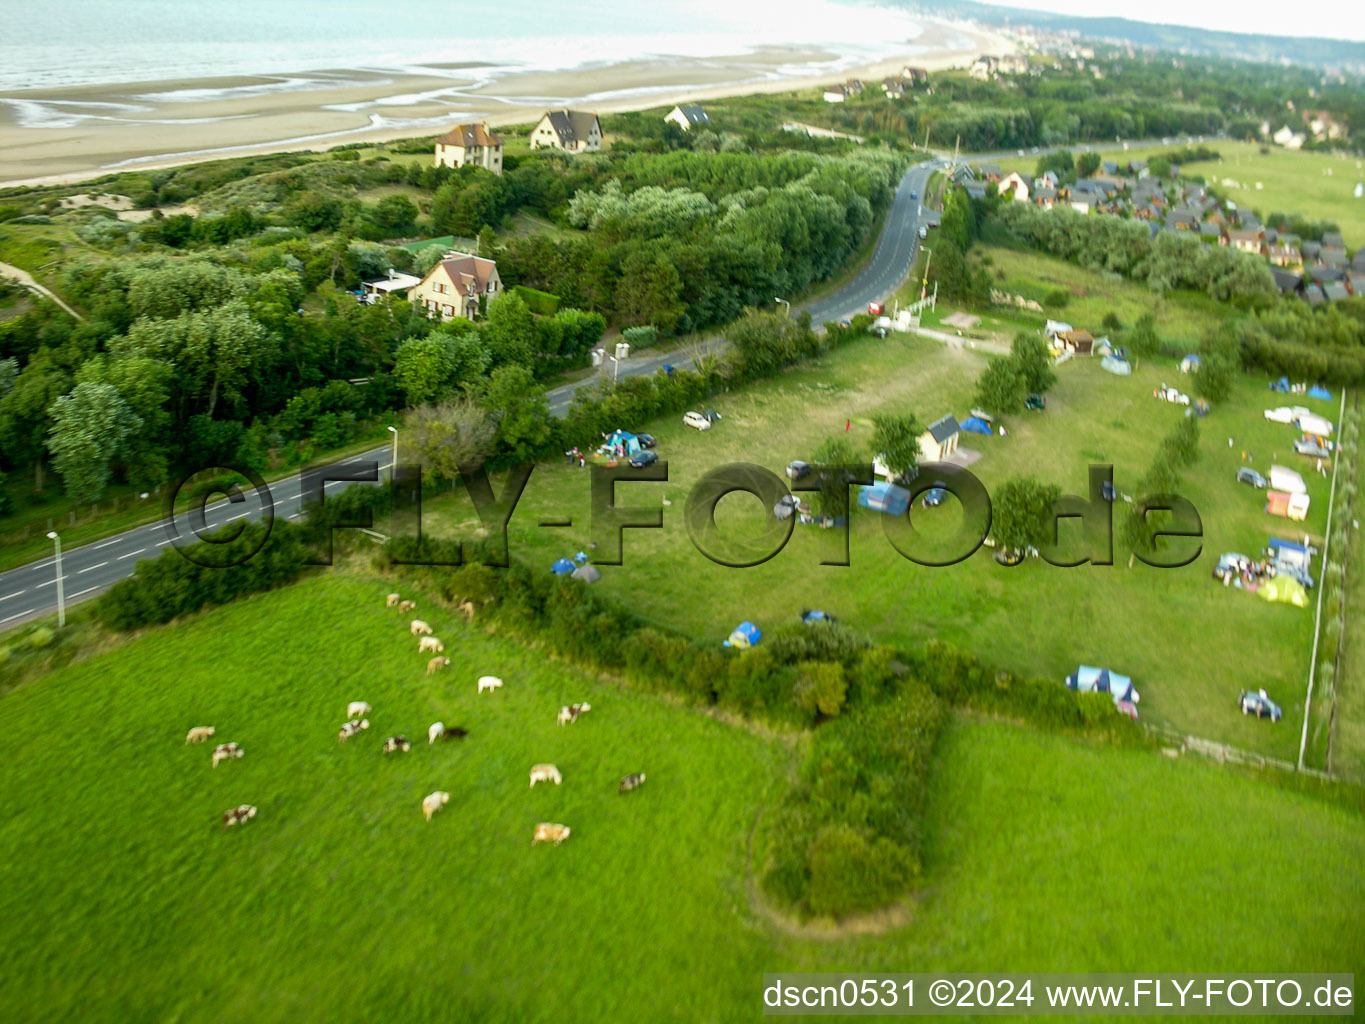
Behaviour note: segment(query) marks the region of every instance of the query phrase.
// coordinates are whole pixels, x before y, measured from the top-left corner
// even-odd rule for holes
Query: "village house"
[[[1267,255],[1272,265],[1283,268],[1288,268],[1300,266],[1302,261],[1298,251],[1293,245],[1286,242],[1274,242],[1267,245]]]
[[[882,87],[886,95],[890,98],[899,98],[904,97],[907,91],[907,86],[905,81],[899,78],[889,77],[882,80]]]
[[[829,103],[843,103],[847,97],[847,93],[846,88],[842,85],[834,85],[826,88],[823,93],[823,99]]]
[[[969,68],[969,75],[975,80],[988,81],[995,75],[995,60],[991,57],[983,55],[977,58]]]
[[[1033,199],[1037,205],[1044,209],[1052,209],[1057,202],[1058,194],[1057,189],[1044,185],[1040,185],[1035,188],[1033,194]]]
[[[1029,201],[1033,184],[1032,177],[1017,171],[1012,171],[997,184],[998,195],[1009,196],[1015,200],[1025,202]]]
[[[467,166],[476,166],[500,175],[503,168],[503,142],[501,138],[489,130],[486,124],[459,124],[435,141],[435,166],[447,166],[457,168]]]
[[[944,416],[932,423],[918,439],[922,462],[941,462],[946,460],[957,451],[960,427],[954,416],[950,414]]]
[[[907,66],[902,69],[902,77],[915,85],[928,84],[929,80],[929,76],[927,70],[923,68]]]
[[[1243,228],[1229,231],[1227,236],[1229,244],[1239,251],[1257,255],[1262,255],[1265,251],[1264,232],[1259,230],[1251,230]]]
[[[603,137],[600,122],[595,113],[563,109],[546,112],[532,130],[529,139],[530,148],[551,148],[569,152],[600,152]]]
[[[446,320],[459,318],[471,320],[482,314],[487,304],[503,290],[495,261],[465,253],[451,252],[435,265],[420,282],[409,290],[410,300],[421,304],[428,312]]]
[[[701,125],[709,126],[711,122],[709,116],[701,105],[696,104],[676,105],[663,119],[667,122],[675,124],[683,131],[690,131],[693,126]]]

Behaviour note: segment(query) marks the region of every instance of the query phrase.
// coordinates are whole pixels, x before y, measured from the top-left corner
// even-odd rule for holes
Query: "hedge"
[[[552,316],[558,311],[562,299],[557,295],[518,284],[513,286],[512,290],[524,301],[532,313],[544,316]]]

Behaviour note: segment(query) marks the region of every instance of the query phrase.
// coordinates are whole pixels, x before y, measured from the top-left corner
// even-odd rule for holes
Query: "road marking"
[[[52,585],[56,582],[55,579],[53,579],[37,585],[36,589]]]
[[[174,542],[170,539],[166,539],[155,543],[157,544],[153,546],[161,547]]]
[[[77,598],[84,595],[95,591],[96,590],[100,589],[97,585],[96,587],[92,587],[82,591],[76,594],[72,595],[72,599]]]
[[[10,621],[24,615],[29,614],[33,611],[32,609],[20,612],[0,620],[0,624]]]
[[[102,562],[84,569],[79,570],[77,574],[84,574],[107,565],[110,563],[106,562]]]
[[[135,556],[141,554],[147,550],[144,548],[118,557],[116,560],[124,560]]]
[[[21,595],[27,591],[21,590],[5,596],[4,597],[0,597],[0,601],[8,600]]]
[[[116,538],[95,546],[93,550],[98,550],[112,545],[118,543],[122,540],[122,537],[116,537]]]

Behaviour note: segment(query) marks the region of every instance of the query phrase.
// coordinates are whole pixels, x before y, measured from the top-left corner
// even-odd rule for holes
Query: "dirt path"
[[[82,321],[84,317],[68,305],[57,295],[38,282],[27,272],[19,268],[0,262],[0,277],[9,277],[14,279],[21,285],[38,294],[50,299],[75,318]]]

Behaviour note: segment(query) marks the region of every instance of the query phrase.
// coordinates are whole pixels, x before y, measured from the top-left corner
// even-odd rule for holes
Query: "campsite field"
[[[1362,964],[1359,895],[1365,880],[1365,831],[1359,811],[1221,767],[959,718],[944,737],[931,786],[925,883],[903,924],[877,935],[850,929],[817,937],[770,918],[751,900],[746,854],[753,827],[782,798],[794,757],[787,736],[772,736],[589,678],[524,648],[458,625],[418,595],[456,665],[429,681],[399,616],[381,605],[391,584],[338,571],[193,617],[0,697],[4,860],[0,864],[0,1011],[6,1020],[437,1019],[577,1022],[646,1016],[653,1020],[733,1020],[755,1015],[765,969],[1123,970],[1140,961],[1154,969],[1230,970],[1271,957],[1277,970],[1350,970]],[[246,757],[211,770],[208,746],[185,746],[184,730],[201,723],[244,745]],[[342,747],[333,738],[347,700],[372,702],[371,729]],[[433,717],[471,730],[461,746],[429,748],[420,738]],[[561,848],[529,845],[533,823],[563,821],[575,831]],[[545,758],[560,765],[564,786],[525,788],[527,766]],[[222,830],[219,813],[244,800],[258,805],[260,817],[242,829]],[[553,710],[565,700],[587,698],[594,709],[573,727],[556,727]],[[452,801],[430,824],[420,818],[420,797],[440,786]],[[401,730],[418,743],[399,760],[380,756],[382,737]],[[503,691],[476,697],[472,678],[485,670],[503,674]],[[628,770],[647,770],[646,787],[620,797],[615,781]]]
[[[1365,244],[1365,198],[1354,198],[1354,185],[1365,180],[1365,159],[1345,154],[1295,151],[1272,145],[1264,153],[1258,143],[1218,140],[1206,144],[1221,154],[1221,160],[1182,164],[1183,173],[1203,176],[1217,191],[1242,207],[1248,205],[1263,218],[1276,211],[1337,223],[1350,250]],[[1102,159],[1120,162],[1164,155],[1175,147],[1160,146],[1107,152]]]
[[[910,563],[889,546],[878,514],[854,510],[849,567],[821,566],[823,544],[838,544],[839,532],[798,525],[787,548],[764,564],[739,570],[712,563],[692,546],[682,515],[691,485],[704,473],[730,462],[755,462],[779,473],[791,458],[810,458],[823,438],[845,433],[867,459],[872,414],[914,412],[925,423],[949,412],[965,418],[983,355],[900,334],[883,341],[861,341],[767,382],[713,398],[724,419],[705,434],[683,427],[678,416],[624,427],[653,433],[669,469],[667,484],[621,484],[616,501],[626,506],[663,507],[663,529],[625,531],[623,566],[604,566],[600,587],[643,617],[719,642],[744,618],[767,630],[794,620],[804,608],[821,608],[878,640],[909,645],[940,637],[1014,671],[1060,679],[1079,664],[1105,665],[1134,677],[1146,716],[1190,733],[1281,757],[1295,756],[1312,626],[1310,610],[1267,604],[1244,591],[1215,585],[1210,570],[1225,550],[1256,555],[1271,536],[1303,530],[1264,513],[1264,494],[1233,481],[1243,453],[1264,472],[1275,458],[1304,472],[1313,502],[1307,529],[1320,535],[1330,483],[1290,450],[1294,428],[1265,420],[1261,412],[1273,398],[1263,381],[1241,380],[1233,399],[1204,420],[1200,462],[1185,473],[1181,491],[1200,510],[1205,536],[1199,559],[1183,569],[1128,568],[1128,554],[1116,536],[1113,565],[1059,569],[1034,559],[1015,569],[1001,568],[984,549],[961,564],[935,570]],[[964,435],[963,445],[982,453],[971,469],[990,489],[1017,474],[1033,474],[1072,493],[1084,492],[1089,463],[1112,463],[1117,487],[1129,493],[1182,411],[1151,396],[1158,383],[1183,383],[1173,359],[1150,360],[1125,379],[1110,376],[1091,358],[1063,363],[1047,412],[1012,417],[1007,438]],[[547,568],[560,556],[590,550],[590,474],[558,463],[538,467],[508,528],[515,556]],[[424,530],[458,536],[478,525],[462,491],[423,508]],[[718,522],[739,536],[773,520],[749,495],[730,495],[718,505]],[[1245,719],[1235,709],[1240,688],[1265,686],[1286,709],[1279,725]],[[960,519],[954,498],[936,510],[915,510],[916,528],[943,534]],[[570,529],[541,528],[541,519],[572,518]]]

